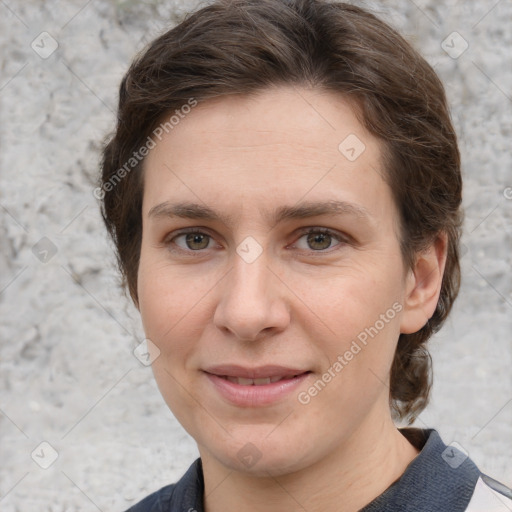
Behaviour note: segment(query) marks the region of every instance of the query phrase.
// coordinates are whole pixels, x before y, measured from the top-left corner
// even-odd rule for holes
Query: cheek
[[[172,290],[165,286],[160,278],[160,272],[155,267],[150,265],[141,256],[141,262],[139,267],[138,282],[139,308],[144,329],[146,336],[159,346],[159,339],[164,328],[171,325],[172,318],[169,318],[167,311],[172,314],[169,304],[175,301],[172,296]]]
[[[292,282],[300,284],[294,286],[294,290],[314,315],[320,324],[327,328],[334,345],[341,340],[353,339],[359,334],[379,321],[382,314],[386,316],[386,332],[390,326],[397,332],[398,316],[398,307],[393,305],[402,301],[402,291],[399,271],[395,275],[383,268],[374,268],[370,265],[358,267],[354,266],[348,271],[344,269],[339,270],[335,269],[330,275],[321,278],[313,275],[298,281],[296,275]],[[307,324],[302,327],[308,329]]]
[[[389,393],[389,375],[400,331],[400,311],[402,307],[399,301],[392,302],[392,294],[374,294],[371,301],[355,296],[355,288],[345,302],[341,298],[336,305],[330,305],[329,315],[331,322],[330,326],[335,333],[322,341],[320,350],[328,356],[328,364],[322,367],[319,378],[326,383],[326,392],[318,393],[316,409],[338,421],[340,413],[346,421],[361,419],[375,403],[387,403],[385,398]],[[310,388],[305,392],[312,397],[318,392],[314,389]],[[323,390],[323,385],[319,383],[317,387]],[[378,397],[384,397],[382,402]]]
[[[189,416],[189,411],[193,408],[194,400],[188,390],[193,389],[189,382],[190,376],[186,371],[186,364],[194,348],[190,341],[194,334],[194,329],[198,322],[194,317],[198,311],[193,305],[198,303],[193,296],[192,285],[181,283],[179,279],[169,268],[165,269],[157,262],[150,263],[147,258],[141,257],[138,280],[140,311],[145,334],[159,350],[158,356],[151,365],[155,380],[166,403],[189,434],[194,424]]]
[[[310,327],[303,323],[302,327],[328,360],[321,369],[330,390],[318,401],[329,408],[329,400],[334,400],[339,404],[354,410],[364,410],[385,388],[400,331],[401,299],[400,275],[397,271],[396,275],[387,274],[381,269],[376,269],[372,274],[370,266],[365,266],[366,271],[351,272],[331,279],[322,287],[313,286],[313,279],[300,292],[318,315],[320,321],[316,324],[328,327],[321,330],[326,336],[315,336]]]
[[[140,312],[146,335],[159,346],[165,337],[169,337],[180,323],[180,320],[187,316],[199,300],[193,300],[200,292],[192,279],[185,279],[178,276],[176,270],[164,262],[156,260],[149,255],[145,255],[143,250],[139,267],[138,280],[138,289]]]
[[[170,372],[181,384],[194,377],[188,373],[192,364],[194,354],[198,349],[197,341],[202,338],[206,319],[211,318],[213,313],[204,309],[208,307],[207,292],[212,286],[207,279],[198,279],[196,275],[184,274],[165,262],[158,261],[150,262],[148,258],[141,257],[138,282],[140,313],[145,334],[158,348],[159,354],[153,365],[155,376],[163,395],[169,403],[169,393],[179,393],[179,386],[166,372]]]

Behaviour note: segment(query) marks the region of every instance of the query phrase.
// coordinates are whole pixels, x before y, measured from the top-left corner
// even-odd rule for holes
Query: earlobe
[[[428,248],[417,254],[414,268],[410,270],[406,280],[404,303],[404,310],[401,323],[401,333],[406,334],[414,333],[420,330],[434,314],[439,299],[447,255],[447,237],[445,233],[440,233]]]

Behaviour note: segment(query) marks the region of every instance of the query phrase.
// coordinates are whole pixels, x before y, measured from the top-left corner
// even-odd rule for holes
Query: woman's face
[[[410,283],[400,255],[398,217],[389,186],[384,182],[378,141],[361,126],[348,102],[333,93],[303,89],[282,88],[265,91],[254,97],[224,97],[199,104],[151,149],[145,163],[142,246],[138,279],[139,306],[146,335],[156,347],[153,370],[162,395],[173,413],[198,444],[202,456],[212,457],[228,468],[256,473],[284,473],[307,467],[355,440],[362,433],[369,435],[389,419],[389,372],[399,334],[407,322],[407,311],[402,305]]]

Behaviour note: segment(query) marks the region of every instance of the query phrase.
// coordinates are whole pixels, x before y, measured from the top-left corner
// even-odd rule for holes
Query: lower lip
[[[234,405],[242,407],[253,407],[269,405],[281,400],[294,391],[302,383],[309,377],[310,373],[305,373],[293,378],[286,379],[273,383],[261,385],[242,385],[230,381],[222,377],[205,372],[205,374],[221,396]]]

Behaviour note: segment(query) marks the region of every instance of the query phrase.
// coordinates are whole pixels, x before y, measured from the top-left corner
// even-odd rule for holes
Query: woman
[[[117,130],[104,152],[100,193],[104,221],[116,244],[120,268],[143,323],[154,374],[167,405],[198,444],[200,457],[178,483],[163,488],[130,509],[134,512],[149,511],[311,510],[334,511],[503,511],[512,509],[510,490],[481,473],[463,451],[444,444],[436,431],[396,427],[395,421],[413,421],[427,404],[431,382],[430,357],[424,345],[445,320],[458,293],[462,187],[459,152],[442,84],[428,63],[387,25],[359,7],[317,0],[219,0],[195,13],[158,39],[132,65],[121,83]]]

